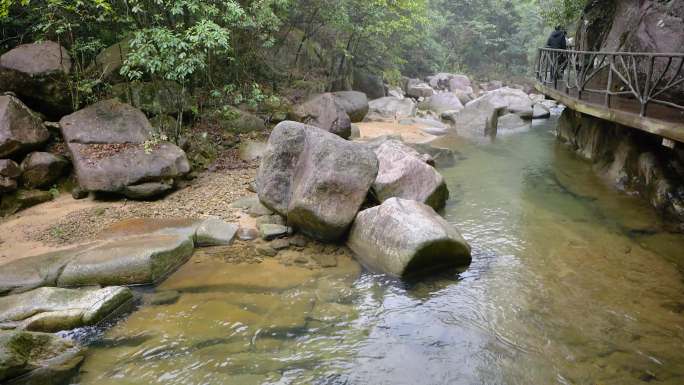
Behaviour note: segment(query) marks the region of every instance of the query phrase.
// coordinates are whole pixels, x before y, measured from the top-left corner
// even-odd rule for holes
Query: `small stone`
[[[153,293],[146,298],[145,297],[145,302],[150,305],[156,306],[161,305],[168,305],[176,303],[180,297],[181,294],[177,291],[173,290],[168,290],[166,291],[162,291]]]
[[[273,249],[277,250],[281,250],[286,249],[290,246],[290,241],[287,239],[276,239],[270,243],[270,245]]]
[[[257,191],[256,183],[257,182],[253,181],[249,183],[247,188],[248,190],[248,191],[256,193]]]
[[[259,226],[259,230],[260,234],[263,239],[268,241],[287,236],[290,230],[288,227],[280,225],[272,224],[264,224]]]
[[[300,253],[294,258],[294,262],[298,264],[307,264],[310,262],[309,258],[305,255]]]
[[[272,247],[268,245],[258,245],[256,248],[257,253],[264,256],[271,257],[275,257],[278,253],[278,251]]]
[[[274,224],[284,226],[286,225],[285,219],[279,215],[275,214],[273,215],[267,215],[259,217],[256,219],[256,223],[257,227],[258,227],[264,224]]]
[[[274,211],[272,211],[258,201],[252,206],[252,207],[248,209],[248,214],[253,217],[258,217],[266,215],[272,215]]]
[[[309,241],[308,240],[305,236],[301,235],[295,235],[289,239],[289,243],[294,246],[299,247],[305,247],[307,246]]]
[[[77,186],[72,189],[71,194],[73,198],[73,199],[78,200],[84,199],[88,197],[89,196],[89,192],[83,189],[79,186]]]
[[[244,241],[251,241],[258,238],[259,234],[256,229],[250,228],[240,228],[237,233],[237,236],[239,240]]]
[[[223,246],[232,244],[238,230],[238,226],[234,224],[228,223],[218,219],[207,219],[200,224],[196,231],[195,237],[197,246]]]
[[[313,256],[313,258],[321,267],[326,268],[336,267],[337,265],[337,259],[334,255],[326,254],[317,254]]]

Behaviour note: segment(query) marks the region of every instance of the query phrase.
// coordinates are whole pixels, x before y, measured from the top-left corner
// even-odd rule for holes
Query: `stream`
[[[271,259],[259,265],[237,265],[200,253],[155,290],[159,293],[180,293],[180,297],[161,304],[144,306],[114,325],[91,343],[75,384],[408,384],[616,384],[684,384],[684,236],[667,232],[655,212],[636,197],[615,191],[597,177],[589,164],[555,141],[557,119],[535,122],[530,130],[497,138],[494,142],[477,144],[456,138],[441,138],[437,144],[455,149],[461,156],[456,166],[441,170],[452,194],[443,215],[460,230],[473,248],[473,263],[465,272],[447,271],[420,282],[402,282],[362,270],[352,259],[340,257],[336,267],[317,270],[284,266]]]

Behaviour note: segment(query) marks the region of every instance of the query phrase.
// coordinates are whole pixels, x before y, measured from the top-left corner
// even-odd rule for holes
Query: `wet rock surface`
[[[370,268],[397,277],[403,277],[439,267],[449,267],[468,266],[471,260],[470,247],[455,228],[450,225],[428,206],[415,201],[391,198],[379,206],[360,212],[352,226],[347,244],[361,262]]]
[[[178,220],[151,220],[135,219],[120,222],[105,230],[102,238],[87,244],[31,257],[24,258],[5,264],[0,272],[0,293],[19,293],[43,286],[69,287],[154,284],[159,282],[187,261],[192,254],[196,243],[203,245],[225,244],[232,235],[222,230],[232,229],[236,226],[214,221]]]
[[[56,332],[86,326],[95,325],[111,314],[119,308],[133,299],[133,294],[129,289],[121,287],[110,287],[102,289],[69,289],[46,287],[19,294],[4,297],[0,297],[0,328],[5,329],[9,328],[22,330],[42,332]]]
[[[0,331],[0,381],[7,385],[32,384],[58,385],[66,381],[74,375],[83,359],[83,352],[81,347],[70,341],[51,334],[20,331]]]

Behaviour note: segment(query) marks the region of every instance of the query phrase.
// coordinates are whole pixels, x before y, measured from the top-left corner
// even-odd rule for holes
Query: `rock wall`
[[[620,190],[640,195],[668,219],[674,222],[679,231],[684,231],[684,148],[679,146],[672,150],[661,145],[662,138],[651,134],[583,114],[567,108],[561,116],[557,133],[559,140],[566,143],[585,158],[593,162],[597,171]]]

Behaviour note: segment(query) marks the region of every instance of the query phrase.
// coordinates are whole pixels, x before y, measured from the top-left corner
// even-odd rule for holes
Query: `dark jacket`
[[[557,49],[563,49],[563,50],[567,49],[566,40],[566,33],[563,31],[554,31],[550,36],[547,41],[547,47]]]

